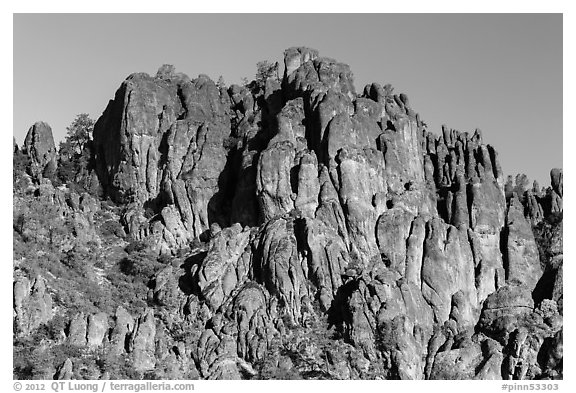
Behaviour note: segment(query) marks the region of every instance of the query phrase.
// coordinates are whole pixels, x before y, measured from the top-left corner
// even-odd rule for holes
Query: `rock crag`
[[[561,169],[552,169],[550,188],[527,187],[522,177],[506,179],[493,146],[484,143],[481,131],[460,132],[443,125],[440,136],[429,131],[404,94],[395,94],[391,86],[373,83],[356,92],[350,67],[308,48],[290,48],[283,53],[285,70],[281,81],[274,76],[245,86],[222,87],[203,74],[194,80],[166,65],[154,76],[136,73],[125,79],[94,128],[94,166],[105,196],[122,207],[121,224],[130,238],[149,244],[157,255],[175,257],[179,262],[157,271],[150,279],[147,307],[134,316],[120,306],[113,313],[81,312],[73,316],[64,335],[70,344],[91,348],[110,346],[117,353],[129,355],[137,372],[144,373],[162,369],[169,378],[237,379],[288,377],[322,379],[562,379],[562,214],[563,182]],[[19,334],[26,334],[51,318],[52,307],[42,279],[16,278],[14,312]],[[38,122],[25,146],[41,168],[55,157],[41,140],[47,129]],[[68,358],[55,376],[68,379],[74,366]]]

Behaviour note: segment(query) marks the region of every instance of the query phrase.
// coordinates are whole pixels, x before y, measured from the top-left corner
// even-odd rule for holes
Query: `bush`
[[[223,140],[223,147],[228,151],[233,150],[237,148],[238,144],[242,139],[243,138],[239,137],[229,136],[229,137]]]
[[[19,192],[23,190],[27,187],[28,183],[25,178],[30,166],[30,159],[28,155],[23,153],[19,150],[13,154],[13,188],[14,192]]]
[[[163,265],[170,265],[174,259],[172,256],[165,254],[164,254],[157,258],[158,263],[162,264]]]
[[[82,250],[75,247],[66,253],[63,259],[62,258],[62,263],[69,268],[77,272],[82,275],[85,273],[85,267],[90,260],[92,256],[87,250]]]
[[[24,339],[15,340],[13,348],[14,378],[27,380],[32,379],[36,380],[43,379],[52,379],[57,368],[69,357],[72,361],[82,358],[83,354],[82,350],[78,347],[72,346],[66,343],[45,347],[42,343],[48,339],[47,333],[49,329],[45,326],[42,328],[32,335]]]
[[[144,251],[147,247],[146,243],[136,240],[134,240],[127,245],[129,246],[126,246],[125,251],[129,254],[131,254]]]
[[[49,339],[53,341],[57,341],[61,338],[61,334],[65,331],[68,320],[67,318],[61,315],[56,315],[49,321],[44,325],[46,330],[46,334]]]
[[[121,272],[129,276],[133,276],[140,279],[147,281],[148,278],[155,274],[157,270],[163,266],[162,264],[155,259],[147,255],[137,254],[122,259],[119,264]]]
[[[16,178],[17,175],[23,175],[21,174],[26,173],[30,165],[30,159],[28,155],[19,150],[13,154],[13,174]]]

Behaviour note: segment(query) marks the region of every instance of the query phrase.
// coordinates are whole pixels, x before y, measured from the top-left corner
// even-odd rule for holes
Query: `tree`
[[[226,84],[224,79],[222,75],[220,75],[216,84],[216,86],[220,89],[224,89],[226,88]]]
[[[277,79],[277,75],[278,63],[273,63],[266,60],[257,62],[257,70],[255,80],[258,86],[264,88],[267,78],[272,78]]]
[[[91,135],[93,131],[95,122],[91,119],[87,113],[83,113],[76,116],[76,118],[71,125],[67,127],[67,134],[64,141],[61,142],[59,152],[60,158],[65,157],[69,160],[73,158],[76,155],[81,155],[88,143],[91,139]]]
[[[77,175],[87,168],[90,160],[90,149],[91,137],[94,127],[95,122],[86,113],[78,114],[71,125],[67,127],[67,134],[64,140],[60,143],[59,154],[58,177],[61,181],[67,184],[74,181]]]
[[[25,183],[24,177],[28,170],[30,166],[30,159],[28,155],[24,153],[20,150],[18,150],[13,153],[13,186],[14,190],[20,190],[26,186],[26,181]]]

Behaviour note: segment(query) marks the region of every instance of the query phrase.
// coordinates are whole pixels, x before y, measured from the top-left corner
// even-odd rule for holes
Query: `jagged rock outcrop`
[[[86,317],[82,311],[73,317],[70,322],[68,328],[67,340],[70,345],[80,346],[84,346],[87,342],[86,338],[87,334],[87,322]]]
[[[562,170],[558,168],[553,168],[550,173],[551,179],[551,184],[552,188],[557,195],[562,198],[563,196],[563,174]]]
[[[57,152],[52,133],[51,127],[46,122],[37,122],[29,128],[22,147],[22,151],[29,156],[31,163],[31,171],[33,176],[38,179],[45,175],[56,172],[57,160]]]
[[[542,274],[537,246],[529,223],[524,216],[522,204],[514,197],[510,202],[506,222],[507,220],[507,246],[506,244],[507,253],[506,257],[507,263],[507,281],[516,281],[523,285],[530,293],[535,287]]]
[[[73,364],[72,362],[68,357],[59,369],[55,378],[55,379],[60,380],[69,380],[73,379]]]
[[[53,305],[52,298],[46,287],[46,283],[44,277],[38,276],[30,281],[26,276],[20,275],[15,278],[13,286],[14,294],[13,302],[14,324],[14,333],[19,336],[25,336],[30,334],[42,324],[47,322],[53,317]]]
[[[527,216],[531,221],[532,225],[535,226],[545,221],[547,217],[554,215],[559,216],[563,211],[563,170],[558,168],[553,168],[550,172],[551,187],[544,189],[540,189],[536,183],[531,190],[525,190],[519,189],[517,184],[515,191],[518,198],[521,199],[526,206]],[[508,198],[512,197],[511,193]]]
[[[111,332],[110,339],[114,353],[122,353],[126,348],[127,350],[126,344],[127,340],[126,339],[127,335],[133,331],[135,324],[135,322],[133,318],[122,306],[118,306],[114,317],[115,321],[115,325]]]
[[[219,232],[211,241],[207,256],[197,272],[198,279],[197,284],[202,294],[206,299],[209,306],[215,310],[219,308],[231,295],[238,285],[243,283],[248,277],[249,269],[249,255],[245,253],[250,237],[250,231],[243,231],[239,224],[234,225]]]
[[[257,194],[263,221],[265,222],[277,216],[291,211],[294,207],[295,194],[293,195],[291,184],[291,172],[294,165],[295,153],[295,149],[292,143],[286,141],[276,143],[267,149],[261,154],[258,167],[257,178]]]
[[[431,134],[404,94],[394,94],[392,86],[373,83],[357,94],[349,67],[308,48],[290,48],[284,52],[285,71],[281,82],[273,77],[244,86],[219,87],[204,74],[193,80],[164,65],[155,76],[134,73],[121,85],[94,130],[94,165],[105,194],[123,207],[122,224],[132,238],[150,243],[160,255],[184,253],[149,277],[146,311],[132,316],[121,306],[111,315],[91,311],[73,316],[66,334],[70,344],[95,348],[109,346],[115,355],[127,354],[140,374],[163,369],[167,376],[212,379],[254,378],[276,370],[314,378],[456,379],[558,378],[562,376],[562,277],[562,170],[551,170],[551,187],[543,190],[521,175],[506,181],[494,147],[484,144],[481,131],[460,132],[443,125],[440,136]],[[87,218],[99,209],[88,197],[66,196],[46,187],[39,190]],[[25,322],[26,285],[18,282],[19,294],[15,313],[22,326],[38,326],[39,322]],[[45,314],[31,319],[44,321]]]
[[[87,345],[91,347],[96,347],[102,344],[104,339],[108,332],[108,318],[107,313],[102,313],[93,314],[88,317],[87,324]]]
[[[145,371],[153,369],[156,363],[155,350],[156,320],[152,311],[148,310],[145,314],[138,318],[135,324],[134,331],[132,332],[129,344],[129,350],[132,354],[135,371]]]
[[[427,231],[428,235],[424,243],[424,252],[421,275],[422,283],[422,294],[434,312],[435,320],[440,323],[447,321],[450,315],[452,306],[459,306],[468,310],[460,309],[461,323],[471,326],[475,323],[474,311],[477,307],[477,295],[474,283],[474,263],[471,249],[467,240],[467,234],[464,230],[460,230],[453,226],[449,226],[439,219],[433,219],[427,223]],[[455,302],[453,297],[460,292],[459,302]]]
[[[155,226],[144,218],[137,221],[127,219],[133,233],[143,237],[149,234],[157,234],[159,243],[167,244],[164,250],[182,247],[209,228],[211,221],[221,221],[222,195],[225,191],[226,181],[225,165],[226,161],[225,139],[230,135],[229,98],[224,96],[210,79],[203,75],[194,80],[166,69],[154,77],[141,73],[132,75],[123,83],[95,126],[94,133],[95,162],[98,175],[105,192],[118,202],[136,202],[135,207],[128,212],[127,216],[140,215],[139,206],[145,205],[160,217]]]

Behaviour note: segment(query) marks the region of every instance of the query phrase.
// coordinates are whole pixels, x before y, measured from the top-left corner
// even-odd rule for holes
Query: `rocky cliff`
[[[147,244],[153,254],[177,261],[154,272],[148,283],[147,306],[131,316],[118,298],[115,311],[72,314],[61,339],[80,348],[111,347],[114,353],[131,355],[134,370],[142,374],[163,368],[166,378],[257,378],[520,379],[562,378],[562,170],[551,170],[551,188],[528,187],[522,177],[506,179],[493,146],[484,143],[480,129],[468,134],[443,127],[439,136],[429,131],[404,94],[394,94],[392,86],[373,83],[356,92],[350,67],[307,48],[290,48],[284,52],[284,75],[226,88],[201,75],[194,80],[166,65],[154,76],[134,73],[124,81],[94,127],[93,163],[105,196],[118,205],[118,218],[127,237]],[[28,334],[53,316],[45,279],[20,277],[15,280],[14,314],[20,334]],[[71,375],[72,363],[68,358],[56,376]],[[81,208],[62,202],[65,211],[81,216]],[[87,229],[98,225],[85,220]],[[36,161],[45,165],[49,155]]]

